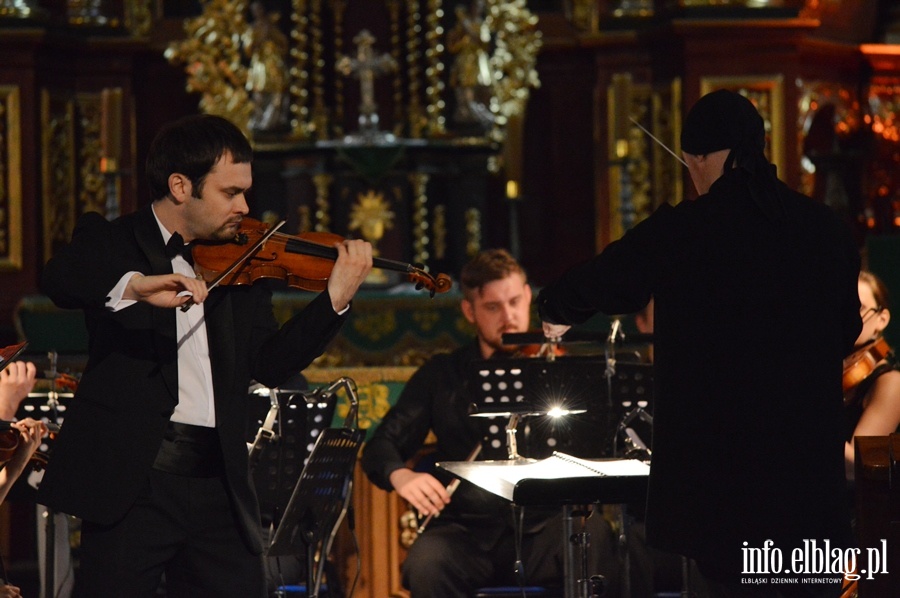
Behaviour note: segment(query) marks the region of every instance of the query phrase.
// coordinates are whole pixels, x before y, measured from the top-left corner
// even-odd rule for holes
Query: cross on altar
[[[341,57],[337,64],[337,70],[346,76],[354,75],[360,80],[361,98],[359,119],[360,133],[364,138],[377,137],[379,132],[378,123],[377,105],[374,99],[374,82],[375,76],[396,70],[397,66],[396,62],[389,54],[375,55],[373,47],[376,38],[368,31],[364,29],[352,39],[357,44],[357,54],[355,59],[345,56]]]

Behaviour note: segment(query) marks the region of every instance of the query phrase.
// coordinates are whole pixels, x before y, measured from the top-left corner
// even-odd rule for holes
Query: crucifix
[[[389,54],[375,55],[373,47],[376,38],[368,31],[364,29],[352,39],[357,44],[357,54],[355,59],[343,55],[338,61],[336,66],[338,71],[346,76],[354,75],[360,80],[361,98],[359,109],[359,123],[361,136],[366,139],[379,138],[377,106],[374,99],[374,82],[375,76],[396,70],[397,66],[396,61]]]

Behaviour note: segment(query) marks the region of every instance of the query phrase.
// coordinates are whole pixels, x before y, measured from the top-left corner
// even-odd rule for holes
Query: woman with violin
[[[270,261],[266,243],[257,244],[243,228],[249,209],[246,195],[252,184],[252,147],[238,128],[223,118],[203,114],[176,121],[160,131],[149,148],[146,171],[153,203],[111,221],[93,212],[80,217],[69,244],[59,248],[44,269],[40,288],[58,307],[83,310],[89,335],[89,357],[37,495],[39,504],[82,519],[80,563],[75,582],[75,596],[147,598],[155,595],[164,575],[168,596],[218,596],[224,598],[262,598],[266,595],[258,503],[249,475],[246,442],[247,390],[252,380],[275,388],[308,366],[341,330],[354,295],[372,268],[372,245],[359,239],[334,242],[328,275],[307,307],[280,326],[274,315],[271,289],[264,283],[238,285],[197,278],[186,242],[200,241],[222,246],[243,245],[240,261],[222,271],[237,274],[258,256]]]
[[[858,282],[861,316],[863,328],[856,342],[856,350],[844,360],[844,390],[847,430],[847,441],[845,445],[845,462],[848,481],[854,479],[854,436],[881,436],[896,432],[900,423],[900,365],[883,337],[883,332],[890,321],[889,298],[886,286],[875,274],[861,270]]]

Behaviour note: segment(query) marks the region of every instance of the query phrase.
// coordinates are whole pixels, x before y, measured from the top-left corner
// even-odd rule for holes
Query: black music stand
[[[564,356],[553,359],[498,359],[477,361],[470,376],[475,402],[470,409],[470,415],[510,415],[506,431],[509,458],[521,465],[527,463],[518,456],[516,436],[519,416],[563,415],[561,428],[566,430],[565,437],[557,439],[557,447],[581,458],[615,457],[620,453],[619,434],[631,432],[626,439],[631,442],[637,435],[629,424],[651,406],[653,391],[653,370],[651,365],[616,360],[613,351],[608,351],[606,356]],[[646,480],[642,481],[644,491],[630,494],[631,498],[621,500],[614,490],[618,482],[605,478],[600,486],[580,478],[571,482],[553,480],[552,487],[563,501],[563,514],[565,546],[566,598],[574,598],[575,579],[573,545],[580,536],[572,533],[573,504],[593,504],[603,495],[603,502],[610,504],[642,501],[645,494]],[[540,504],[534,498],[515,497],[511,502],[525,506]],[[627,520],[623,510],[621,514],[622,532],[619,543],[626,544]],[[589,539],[581,539],[582,563],[586,563]],[[525,482],[522,492],[529,492],[531,487],[543,488],[543,483],[536,484]],[[626,554],[625,567],[627,578],[631,566]],[[529,451],[534,458],[546,455]],[[630,588],[626,579],[626,595],[630,595]],[[627,479],[628,488],[633,488],[631,479]]]
[[[55,350],[47,353],[49,368],[43,372],[49,381],[49,389],[33,389],[20,403],[16,414],[17,420],[29,417],[42,422],[57,429],[62,426],[69,402],[75,396],[72,389],[59,391],[58,377],[61,381],[66,376],[58,370],[58,355]],[[44,517],[46,524],[44,536],[45,542],[44,573],[42,577],[44,596],[54,596],[61,589],[56,587],[57,513],[45,505]],[[9,353],[10,347],[0,350],[0,368],[1,370],[23,352],[27,343],[13,346],[16,351]],[[51,436],[43,441],[38,450],[46,454],[52,454],[53,441]],[[69,551],[67,544],[63,550]],[[65,584],[65,579],[59,583]]]
[[[551,447],[538,445],[539,439],[523,438],[529,444],[527,452],[528,457],[542,458],[548,456],[555,450],[562,450],[580,457],[591,458],[612,456],[617,424],[622,414],[621,405],[611,400],[605,373],[606,367],[604,358],[589,356],[563,356],[551,361],[538,358],[523,358],[479,360],[474,363],[468,381],[473,399],[469,415],[486,417],[499,416],[510,416],[507,438],[510,457],[517,456],[512,433],[521,417],[550,416],[539,420],[532,428],[536,433],[539,428],[559,427],[553,432],[555,444]]]
[[[264,521],[268,519],[276,523],[283,512],[305,464],[322,430],[330,426],[336,406],[335,401],[326,400],[311,402],[305,401],[307,388],[298,388],[299,384],[291,387],[265,388],[261,387],[252,391],[250,401],[247,440],[251,448],[251,472]],[[270,425],[273,435],[261,442],[258,455],[253,459],[253,449],[274,409],[274,418]]]
[[[565,598],[586,598],[589,594],[590,581],[587,570],[587,549],[590,540],[585,541],[580,534],[573,534],[572,526],[574,505],[599,503],[608,504],[625,503],[642,499],[646,494],[649,466],[637,460],[617,459],[584,460],[557,453],[549,458],[538,461],[515,460],[470,462],[438,462],[437,467],[445,470],[519,506],[561,506],[563,510],[563,541],[567,549],[564,553],[564,582]],[[573,546],[577,541],[582,544],[581,563],[575,558]]]
[[[315,401],[334,394],[338,386],[345,386],[352,405],[343,428],[326,428],[318,438],[298,480],[267,552],[268,556],[296,555],[305,551],[307,563],[307,597],[318,598],[327,558],[336,532],[347,512],[351,500],[353,473],[359,451],[366,432],[350,426],[356,419],[358,403],[355,382],[342,377],[327,389],[314,392],[306,399]],[[317,551],[319,555],[318,567],[316,563]]]

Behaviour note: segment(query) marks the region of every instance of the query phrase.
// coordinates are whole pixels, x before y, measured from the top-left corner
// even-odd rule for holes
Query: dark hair
[[[890,297],[886,286],[882,280],[875,274],[865,270],[859,272],[859,281],[869,285],[876,303],[876,308],[879,312],[883,309],[890,309]]]
[[[172,173],[184,174],[191,182],[194,196],[199,197],[206,176],[221,157],[227,152],[235,163],[252,162],[252,148],[243,133],[231,122],[221,117],[212,115],[193,115],[170,123],[159,131],[150,146],[146,163],[146,175],[152,199],[161,199],[169,194],[168,179]]]
[[[526,272],[519,263],[504,249],[488,249],[479,253],[463,267],[460,276],[460,286],[465,298],[471,300],[474,292],[479,290],[488,283],[505,278],[514,273],[519,273],[527,280]]]

